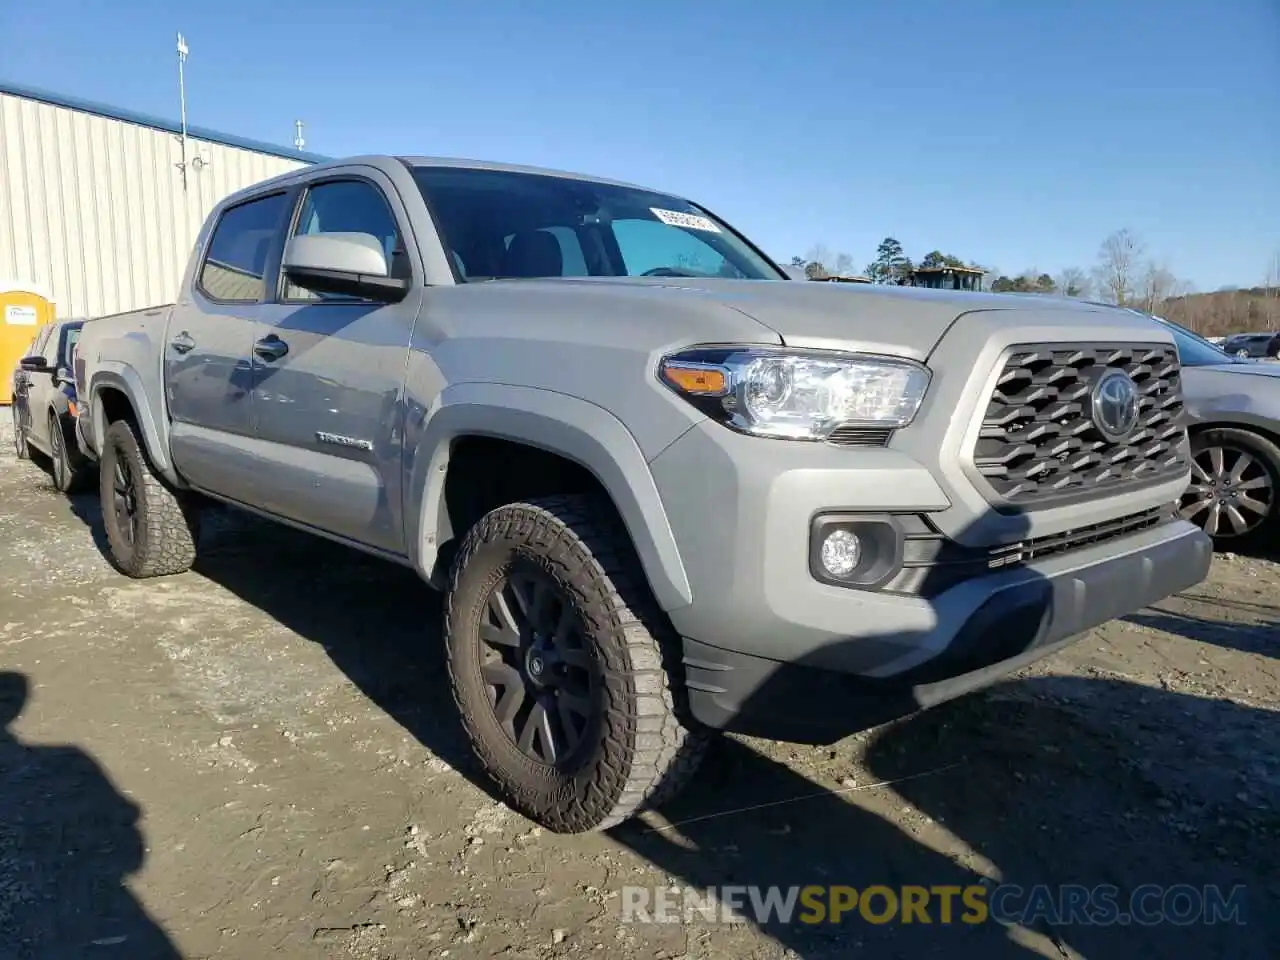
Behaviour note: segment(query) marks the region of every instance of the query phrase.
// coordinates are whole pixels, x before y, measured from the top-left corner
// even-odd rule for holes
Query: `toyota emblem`
[[[1096,383],[1091,394],[1091,414],[1093,423],[1107,439],[1117,443],[1132,434],[1139,417],[1139,393],[1136,382],[1123,370],[1111,370],[1103,375]]]

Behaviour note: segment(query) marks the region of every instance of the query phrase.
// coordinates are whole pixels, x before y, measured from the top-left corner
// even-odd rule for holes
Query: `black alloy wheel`
[[[480,667],[497,723],[525,757],[546,765],[571,764],[591,724],[599,722],[601,711],[597,693],[600,678],[584,640],[581,622],[564,592],[540,568],[518,564],[492,587],[480,627]]]
[[[112,512],[115,519],[115,528],[121,538],[126,549],[132,550],[137,540],[139,517],[137,492],[131,464],[126,457],[117,457],[114,462],[111,477],[112,498],[111,503]]]

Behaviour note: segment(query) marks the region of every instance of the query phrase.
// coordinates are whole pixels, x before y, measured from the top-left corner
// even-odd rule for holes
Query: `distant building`
[[[39,291],[53,302],[57,317],[101,315],[171,302],[176,296],[183,271],[201,225],[212,207],[227,195],[268,178],[327,158],[290,149],[188,126],[184,172],[181,124],[43,91],[0,83],[0,283]]]
[[[914,268],[909,277],[907,285],[937,289],[975,291],[981,291],[984,271],[979,268],[946,265],[948,266]]]
[[[870,278],[862,276],[852,276],[828,275],[819,277],[811,278],[816,282],[864,283],[869,284],[873,282]]]

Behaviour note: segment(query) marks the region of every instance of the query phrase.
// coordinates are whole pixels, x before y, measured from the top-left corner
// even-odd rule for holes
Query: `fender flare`
[[[665,509],[643,452],[626,426],[606,409],[579,398],[543,389],[494,383],[466,382],[446,388],[427,412],[408,464],[408,495],[417,498],[416,511],[411,504],[410,517],[416,516],[416,564],[424,577],[431,578],[440,545],[436,532],[444,509],[444,491],[452,441],[460,436],[488,436],[536,447],[572,460],[593,474],[611,497],[629,533],[655,597],[665,611],[678,609],[692,604],[692,592]]]
[[[1230,429],[1243,430],[1260,434],[1276,443],[1280,443],[1280,432],[1276,428],[1276,419],[1253,411],[1243,411],[1201,406],[1192,412],[1192,420],[1188,427],[1189,433],[1193,435],[1215,429]]]
[[[107,426],[101,400],[102,391],[108,388],[118,390],[126,396],[133,410],[136,422],[142,434],[141,440],[147,454],[158,471],[172,482],[179,483],[149,406],[145,401],[146,394],[140,375],[129,365],[119,364],[107,369],[100,369],[93,374],[89,387],[90,407],[92,422],[94,454],[101,458],[103,440]]]

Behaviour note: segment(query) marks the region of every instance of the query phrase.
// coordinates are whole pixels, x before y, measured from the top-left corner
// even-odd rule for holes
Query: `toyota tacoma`
[[[1059,299],[796,281],[713,211],[678,196],[587,176],[484,163],[405,157],[362,157],[296,170],[221,200],[202,227],[175,304],[87,323],[78,348],[79,438],[98,470],[110,558],[129,577],[179,575],[196,560],[201,505],[219,500],[410,567],[444,594],[443,645],[457,707],[477,757],[510,805],[557,832],[603,829],[663,800],[688,780],[714,730],[817,744],[983,686],[1091,629],[1201,581],[1212,557],[1208,538],[1174,509],[1191,474],[1177,351],[1168,330],[1123,310]]]

